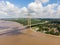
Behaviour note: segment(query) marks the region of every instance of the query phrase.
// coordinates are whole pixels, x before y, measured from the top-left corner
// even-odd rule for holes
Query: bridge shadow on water
[[[19,29],[16,27],[14,28],[10,31],[0,34],[0,36],[8,36],[19,35],[24,34],[22,35],[27,35],[31,37],[37,37],[30,34],[26,34],[20,31],[23,30],[28,29],[28,27],[22,28],[23,29]]]
[[[7,35],[7,36],[12,35],[16,35],[25,34],[20,31],[25,29],[26,28],[21,29],[15,28],[11,29],[13,30],[0,34],[0,36]]]

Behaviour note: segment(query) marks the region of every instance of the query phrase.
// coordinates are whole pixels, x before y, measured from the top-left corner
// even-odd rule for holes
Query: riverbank
[[[16,34],[12,34],[10,33],[5,36],[1,36],[0,39],[0,45],[60,45],[60,37],[58,37],[51,35],[46,34],[38,32],[35,32],[28,29],[23,30],[19,31],[21,33]],[[15,22],[11,23],[12,22],[8,23],[6,21],[5,25],[7,26],[11,25],[9,26],[12,27],[16,27],[16,26],[20,28],[25,27],[23,25]],[[0,26],[3,25],[1,26],[5,26],[2,24]],[[8,24],[9,24],[10,25],[8,25]]]

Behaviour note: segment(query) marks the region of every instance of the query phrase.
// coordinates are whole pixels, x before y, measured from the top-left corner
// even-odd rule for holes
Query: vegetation
[[[48,34],[56,35],[60,35],[60,20],[58,19],[31,19],[31,22],[32,24],[36,24],[38,25],[33,25],[30,27],[37,27],[40,28],[36,31],[39,32],[37,31],[42,32]],[[21,19],[23,18],[20,19],[10,20],[13,21],[26,25],[27,25],[27,18]],[[43,23],[43,24],[37,24],[37,23]],[[48,21],[49,22],[45,23],[44,22]]]

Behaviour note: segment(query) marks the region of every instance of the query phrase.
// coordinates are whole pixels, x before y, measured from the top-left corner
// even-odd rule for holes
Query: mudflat
[[[43,34],[45,33],[35,32],[34,31],[27,29],[23,30],[22,29],[21,33],[12,35],[13,34],[9,35],[11,34],[8,35],[8,34],[4,36],[0,36],[0,45],[60,45],[60,37],[51,35]],[[19,28],[24,27],[22,24],[20,25],[21,24],[17,25],[14,26],[16,26],[21,27]],[[13,26],[13,25],[11,22],[12,26]],[[16,24],[18,23],[13,23]],[[19,32],[20,32],[20,31],[19,30]]]

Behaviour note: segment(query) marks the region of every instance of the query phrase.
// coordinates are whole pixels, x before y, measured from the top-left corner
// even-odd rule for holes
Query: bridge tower
[[[32,30],[31,25],[31,15],[29,13],[28,18],[28,22],[29,30]]]

